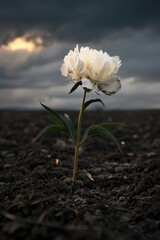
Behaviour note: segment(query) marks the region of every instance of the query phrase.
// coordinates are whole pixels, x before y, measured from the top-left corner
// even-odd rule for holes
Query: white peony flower
[[[98,51],[94,49],[91,49],[87,47],[81,47],[79,51],[78,44],[72,52],[72,50],[65,56],[63,66],[62,64],[61,71],[62,75],[68,78],[69,81],[77,82],[82,81],[82,87],[91,91],[92,90],[98,92],[99,90],[103,92],[108,95],[112,95],[121,89],[121,84],[119,78],[116,74],[121,66],[121,61],[118,56],[110,57],[108,53],[101,51],[103,50]]]

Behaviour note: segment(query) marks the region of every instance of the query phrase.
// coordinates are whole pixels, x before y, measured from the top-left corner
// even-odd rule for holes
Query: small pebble
[[[5,156],[8,158],[12,158],[15,157],[15,153],[9,153]]]
[[[111,166],[106,166],[107,171],[112,172],[114,171],[114,168]]]
[[[95,215],[101,215],[102,213],[102,211],[98,209],[95,210]]]
[[[122,167],[115,167],[115,173],[122,172],[124,171],[124,168]]]
[[[13,166],[9,164],[4,164],[4,168],[7,169],[11,168]]]
[[[156,152],[149,152],[147,155],[148,158],[152,158],[156,156],[157,156]]]
[[[41,149],[41,152],[47,154],[48,154],[48,150],[46,149]]]
[[[138,139],[140,137],[136,134],[134,134],[133,137],[134,139]]]
[[[128,222],[130,219],[131,218],[129,214],[123,214],[121,217],[121,221],[124,222]]]
[[[102,170],[102,168],[94,168],[93,170],[92,168],[92,173],[97,174],[101,172]]]
[[[127,154],[129,157],[133,157],[134,155],[134,153],[130,152]]]
[[[67,177],[64,179],[64,182],[71,184],[71,178]]]
[[[114,178],[113,177],[111,174],[109,177],[108,175],[108,178],[109,180]]]
[[[149,168],[145,168],[144,171],[146,173],[150,172],[149,171]]]
[[[67,147],[67,143],[63,140],[59,139],[57,139],[55,144],[59,149],[63,150]]]

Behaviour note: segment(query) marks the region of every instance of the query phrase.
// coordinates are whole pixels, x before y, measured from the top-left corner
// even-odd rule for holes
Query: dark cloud
[[[66,1],[58,0],[30,0],[26,1],[18,0],[0,0],[0,29],[3,34],[1,34],[0,39],[1,43],[5,43],[16,36],[21,36],[29,32],[28,38],[34,38],[35,35],[41,35],[46,41],[44,42],[49,42],[54,39],[57,39],[63,41],[94,41],[119,30],[124,29],[135,29],[144,28],[149,26],[153,29],[159,26],[160,16],[159,12],[160,2],[156,0],[120,0],[122,1],[114,0],[103,0],[99,1],[95,0],[83,0],[79,1],[71,0]]]
[[[107,107],[116,108],[160,108],[159,101],[160,75],[159,61],[160,63],[160,35],[158,29],[160,22],[160,16],[159,12],[160,2],[156,0],[85,0],[78,1],[74,0],[63,1],[61,0],[30,0],[26,1],[20,0],[0,0],[0,100],[1,108],[40,108],[39,101],[46,97],[48,98],[48,104],[52,105],[56,108],[78,108],[81,96],[81,90],[69,96],[70,85],[66,84],[66,79],[60,74],[60,68],[64,57],[70,49],[74,48],[76,43],[80,43],[80,45],[87,46],[106,51],[112,56],[119,55],[122,61],[122,66],[118,73],[121,77],[122,86],[122,90],[112,97],[101,96]],[[23,36],[26,39],[31,41],[42,48],[36,48],[32,53],[25,50],[12,51],[1,45],[5,45],[14,38]],[[43,43],[37,42],[37,36],[43,38]],[[95,93],[89,96],[95,97]]]

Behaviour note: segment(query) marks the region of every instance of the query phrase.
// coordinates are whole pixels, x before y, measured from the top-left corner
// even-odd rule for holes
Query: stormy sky
[[[79,1],[73,0],[30,0],[26,1],[20,0],[0,0],[0,109],[41,109],[40,104],[40,100],[56,109],[78,109],[82,93],[80,89],[76,92],[70,95],[68,93],[72,85],[67,83],[65,78],[61,76],[60,69],[65,55],[78,44],[81,46],[87,46],[106,51],[112,56],[119,55],[122,61],[122,65],[118,73],[121,77],[122,90],[112,96],[107,96],[102,93],[100,97],[106,103],[106,108],[125,109],[160,108],[160,33],[159,29],[160,23],[160,3],[156,0],[83,0]],[[88,96],[96,98],[98,97],[93,93]],[[98,103],[94,108],[99,108]]]

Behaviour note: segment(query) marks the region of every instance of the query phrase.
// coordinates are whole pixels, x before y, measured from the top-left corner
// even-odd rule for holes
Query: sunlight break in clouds
[[[2,49],[4,49],[12,51],[17,51],[22,50],[30,52],[32,52],[37,49],[35,42],[29,41],[24,37],[20,37],[16,38],[8,43],[7,45],[2,45]],[[39,37],[37,37],[36,40],[37,43],[40,44],[42,43],[42,39]]]

